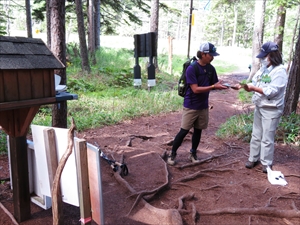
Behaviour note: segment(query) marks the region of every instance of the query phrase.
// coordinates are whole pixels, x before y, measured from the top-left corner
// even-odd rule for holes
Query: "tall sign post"
[[[190,53],[190,49],[191,35],[192,18],[193,10],[193,0],[191,0],[190,3],[190,7],[189,22],[189,26],[188,41],[188,48],[187,57],[189,60],[190,56],[189,58]]]

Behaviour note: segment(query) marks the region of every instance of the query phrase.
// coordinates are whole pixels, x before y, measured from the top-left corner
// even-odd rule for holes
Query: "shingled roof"
[[[0,36],[0,69],[61,69],[65,67],[52,53],[41,39],[21,37]]]

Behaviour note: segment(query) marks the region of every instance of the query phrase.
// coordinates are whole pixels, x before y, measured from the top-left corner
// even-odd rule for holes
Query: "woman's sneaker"
[[[197,157],[196,153],[190,153],[189,159],[190,159],[192,163],[196,163],[200,162],[197,158]]]
[[[171,153],[168,158],[167,161],[168,164],[171,165],[175,165],[175,162],[176,154],[173,154]]]

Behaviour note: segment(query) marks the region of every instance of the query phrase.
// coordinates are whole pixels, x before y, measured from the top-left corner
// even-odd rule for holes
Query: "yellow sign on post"
[[[192,21],[191,25],[194,26],[194,20],[195,16],[193,12],[192,15]]]

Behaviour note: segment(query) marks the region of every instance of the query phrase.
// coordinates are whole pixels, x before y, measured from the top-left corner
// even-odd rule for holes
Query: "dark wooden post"
[[[9,139],[11,162],[11,166],[13,177],[12,175],[13,181],[13,188],[14,212],[14,216],[19,223],[30,218],[31,215],[30,210],[30,199],[29,184],[28,179],[29,181],[28,171],[27,148],[27,143],[26,136],[19,137],[10,137]]]

